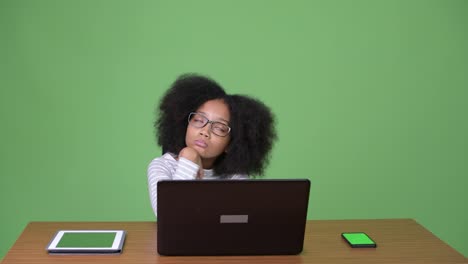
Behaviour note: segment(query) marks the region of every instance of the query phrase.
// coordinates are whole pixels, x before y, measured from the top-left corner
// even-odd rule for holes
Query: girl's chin
[[[195,150],[196,150],[199,155],[201,156],[206,152],[206,148],[201,147],[196,145],[192,145],[194,146],[190,146]]]
[[[211,154],[210,156],[208,152],[207,154],[207,148],[202,147],[195,145],[189,147],[193,148],[197,153],[198,153],[201,159],[216,159],[218,156],[213,157]]]

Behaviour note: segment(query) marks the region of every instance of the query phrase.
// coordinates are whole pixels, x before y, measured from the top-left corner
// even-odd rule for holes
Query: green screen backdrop
[[[308,178],[312,181],[308,219],[354,219],[413,218],[462,254],[468,256],[468,197],[466,190],[468,183],[468,0],[410,0],[236,1],[157,1],[91,0],[76,1],[50,0],[1,0],[0,5],[0,141],[0,259],[4,257],[29,221],[155,221],[147,192],[146,165],[162,151],[155,143],[153,126],[155,107],[163,93],[179,74],[187,72],[206,74],[220,82],[228,92],[254,96],[271,107],[276,116],[279,139],[274,148],[265,178]]]

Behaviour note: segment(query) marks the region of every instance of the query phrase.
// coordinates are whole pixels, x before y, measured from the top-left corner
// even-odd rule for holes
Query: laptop
[[[157,250],[160,255],[177,256],[252,255],[288,255],[299,254],[303,249],[310,185],[310,181],[306,179],[288,180],[196,180],[160,181],[157,186],[158,211],[157,228]]]

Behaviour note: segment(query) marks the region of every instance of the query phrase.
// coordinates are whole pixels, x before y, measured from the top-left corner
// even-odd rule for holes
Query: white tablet
[[[59,230],[52,239],[47,247],[47,251],[50,253],[83,253],[87,254],[100,253],[121,253],[125,237],[125,230]]]

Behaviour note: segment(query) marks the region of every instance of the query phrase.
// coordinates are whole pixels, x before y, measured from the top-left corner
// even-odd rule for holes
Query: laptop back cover
[[[309,180],[215,180],[191,181],[162,181],[158,183],[158,202],[157,245],[158,253],[162,255],[280,255],[298,254],[302,251],[306,221],[310,184]]]

